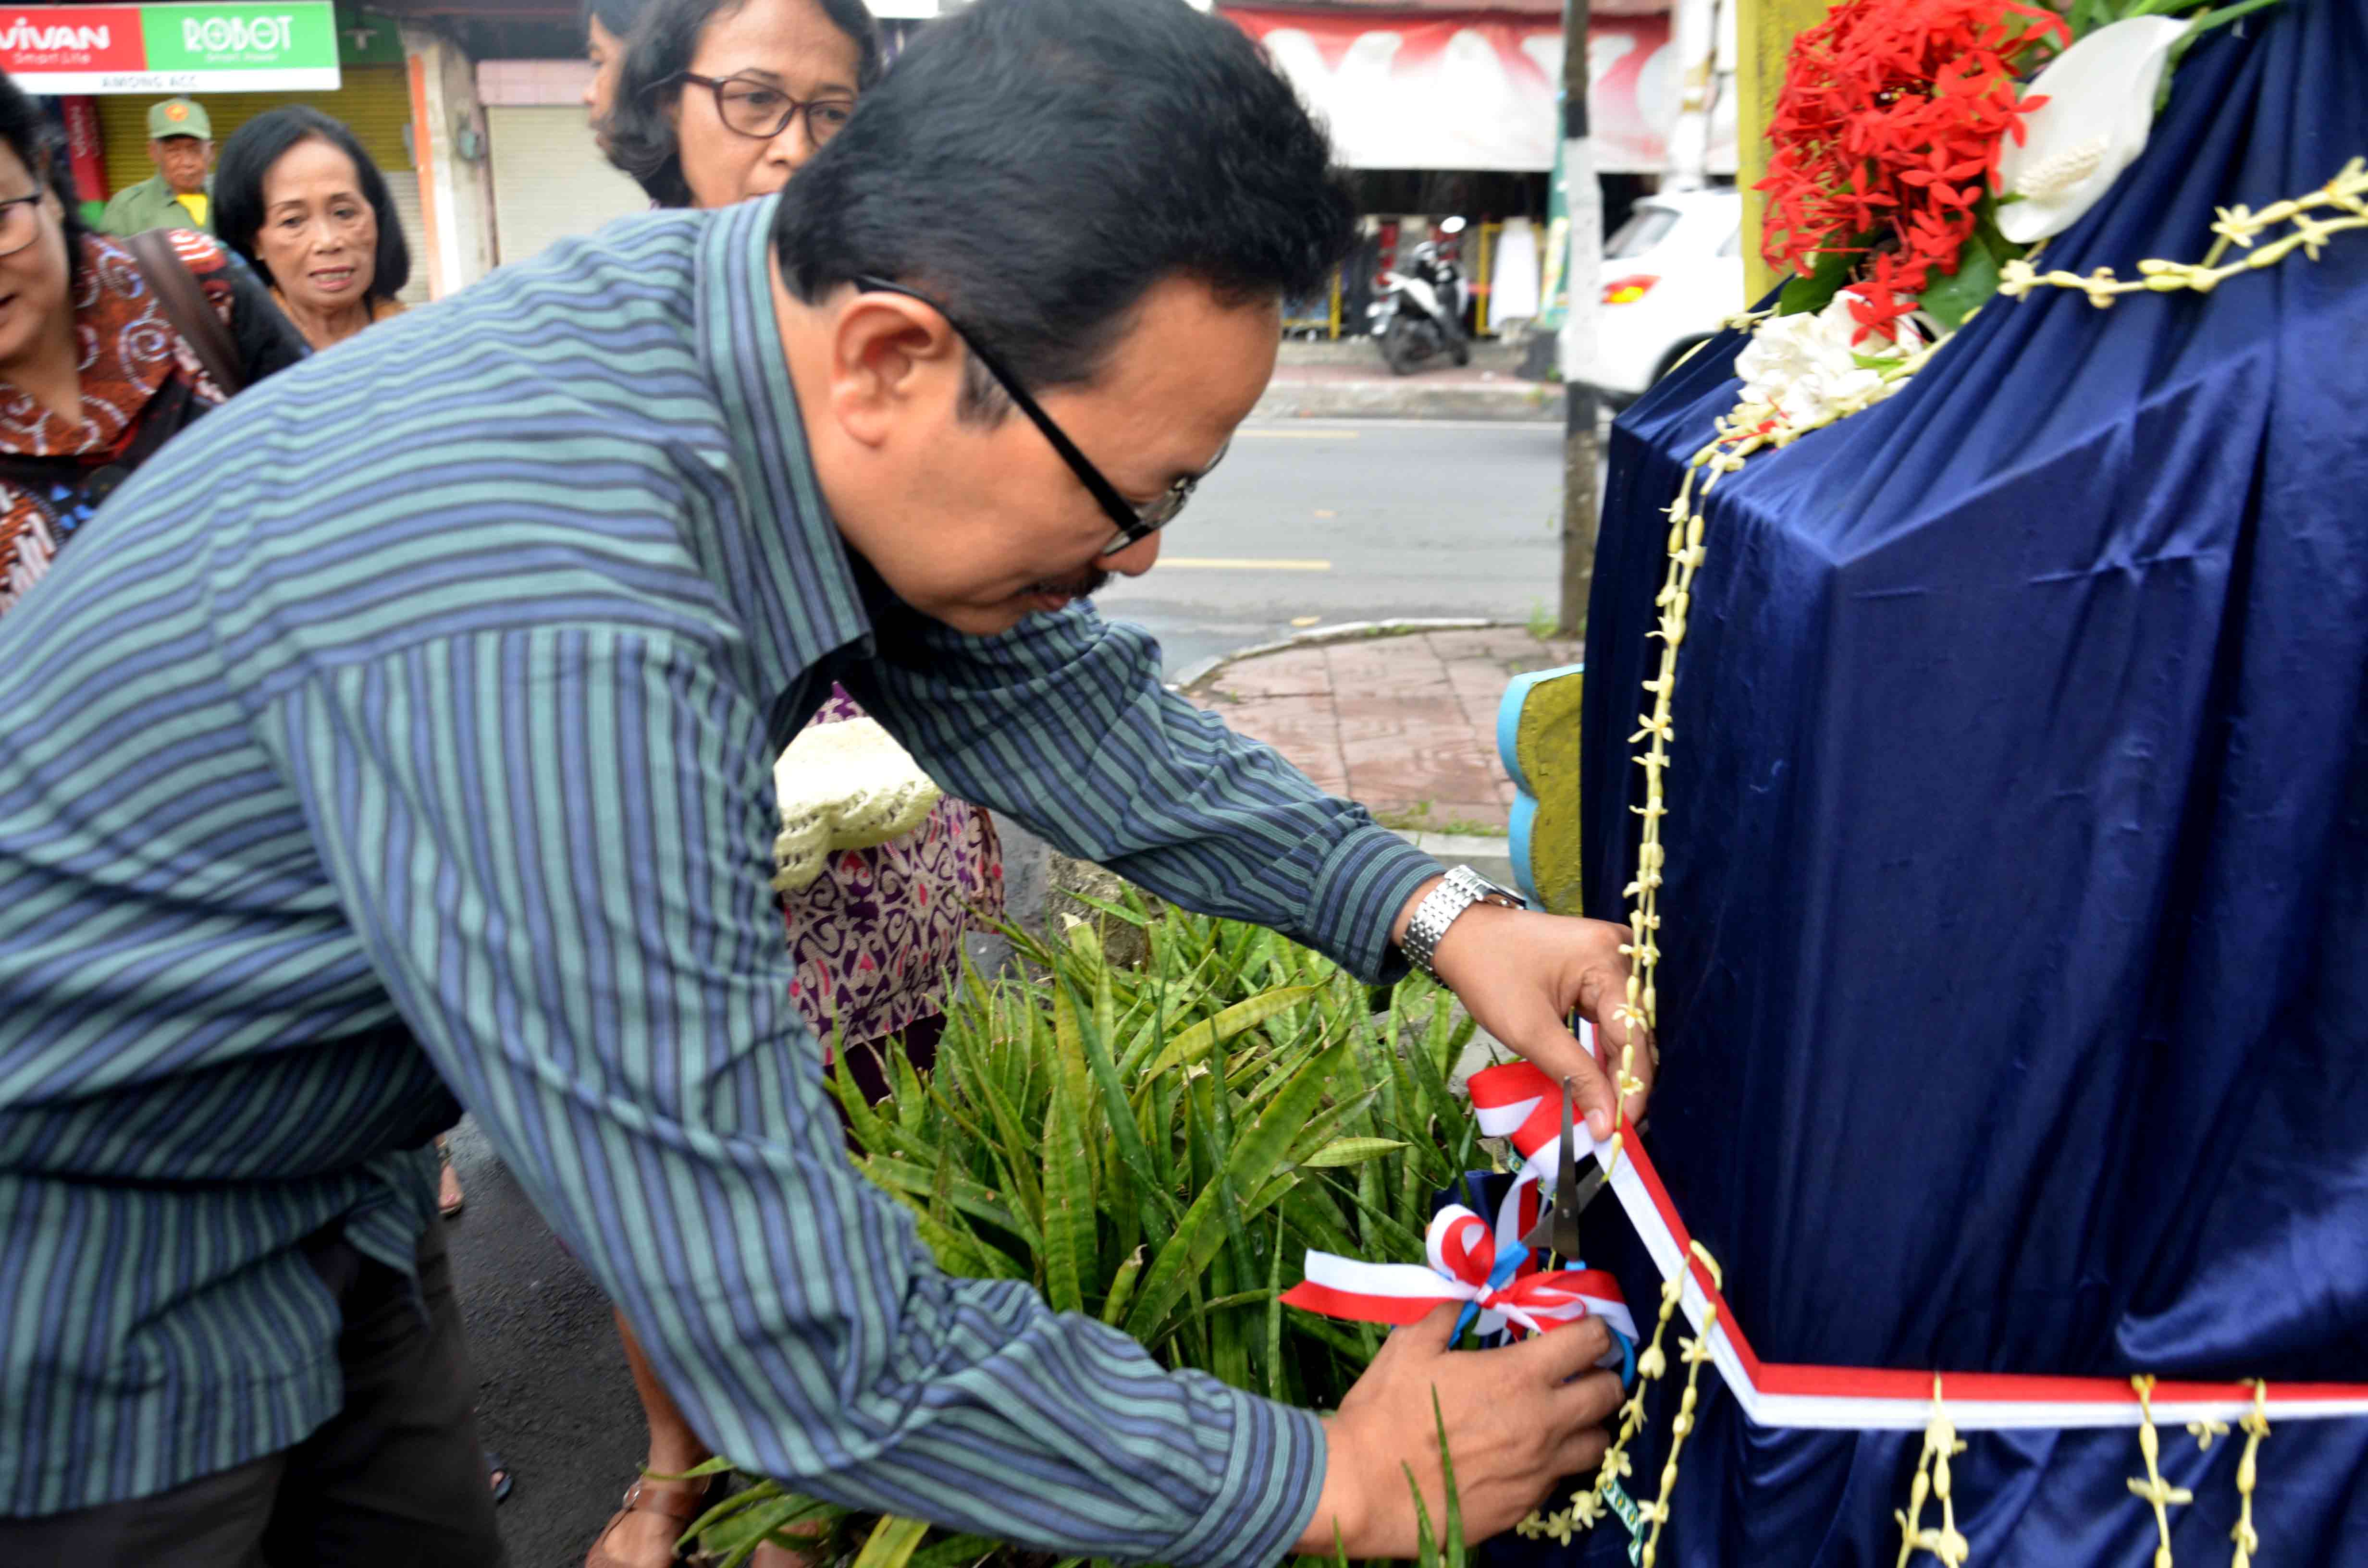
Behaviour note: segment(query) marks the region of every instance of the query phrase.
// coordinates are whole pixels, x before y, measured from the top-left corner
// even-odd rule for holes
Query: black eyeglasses
[[[827,142],[845,127],[857,107],[852,98],[825,98],[802,103],[772,85],[755,79],[735,76],[719,79],[683,71],[669,80],[673,83],[695,84],[708,88],[713,96],[719,119],[731,131],[755,139],[769,140],[781,134],[801,113],[804,114],[808,137],[816,147]]]
[[[1139,506],[1128,501],[1026,392],[1004,364],[943,307],[916,290],[875,277],[859,276],[853,281],[863,290],[893,293],[921,302],[937,311],[1022,412],[1031,420],[1119,529],[1115,538],[1098,554],[1112,556],[1160,530],[1178,515],[1202,480],[1220,464],[1230,449],[1230,439],[1201,472],[1178,479],[1156,499]]]
[[[28,247],[40,233],[40,217],[41,192],[31,195],[0,200],[0,256],[13,255]]]

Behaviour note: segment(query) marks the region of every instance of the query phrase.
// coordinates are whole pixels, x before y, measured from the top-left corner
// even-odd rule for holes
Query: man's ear
[[[828,401],[836,420],[857,440],[873,448],[885,444],[898,426],[915,419],[932,421],[949,414],[959,392],[962,357],[960,340],[939,313],[925,304],[895,295],[860,292],[849,295],[837,306],[828,332],[831,351]]]

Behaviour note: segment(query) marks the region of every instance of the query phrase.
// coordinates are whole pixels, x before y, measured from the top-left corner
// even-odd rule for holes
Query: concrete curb
[[[1565,402],[1560,385],[1509,381],[1499,382],[1443,381],[1426,383],[1419,374],[1400,380],[1340,381],[1278,380],[1270,383],[1252,412],[1253,419],[1348,417],[1452,419],[1535,423],[1560,417]]]
[[[1281,640],[1253,645],[1196,662],[1165,683],[1170,690],[1190,691],[1224,667],[1239,661],[1302,647],[1440,631],[1480,630],[1522,623],[1483,618],[1408,618],[1386,620],[1349,622],[1313,628]]]

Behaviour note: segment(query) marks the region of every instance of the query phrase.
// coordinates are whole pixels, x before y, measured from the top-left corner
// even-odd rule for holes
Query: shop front
[[[413,302],[428,297],[412,85],[402,40],[393,20],[343,6],[296,0],[278,5],[177,4],[0,9],[0,66],[30,91],[53,97],[67,128],[77,184],[86,202],[95,205],[154,173],[148,150],[147,111],[161,98],[186,95],[204,105],[218,149],[245,122],[274,108],[308,105],[347,124],[384,174],[418,264],[402,298]]]
[[[1559,128],[1564,49],[1560,0],[1512,0],[1486,10],[1411,4],[1220,6],[1220,13],[1259,40],[1326,126],[1366,218],[1368,244],[1329,300],[1296,302],[1293,325],[1331,335],[1358,329],[1369,274],[1391,267],[1399,250],[1427,238],[1453,249],[1471,286],[1471,326],[1480,335],[1538,313]],[[1668,0],[1594,0],[1588,51],[1589,126],[1607,211],[1617,214],[1666,170],[1681,95]],[[1710,170],[1730,175],[1735,165],[1731,108],[1713,137]],[[1460,235],[1440,229],[1451,216],[1465,220]]]

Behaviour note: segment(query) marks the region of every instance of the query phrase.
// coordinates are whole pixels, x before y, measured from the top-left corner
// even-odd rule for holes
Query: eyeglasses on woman
[[[705,86],[712,95],[720,120],[734,132],[758,140],[770,140],[780,135],[800,114],[804,116],[808,138],[816,147],[827,142],[845,127],[857,107],[852,97],[825,97],[802,102],[768,82],[744,76],[716,78],[683,71],[669,82]]]

